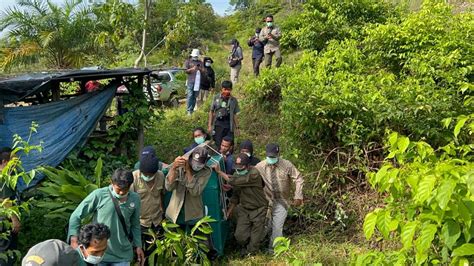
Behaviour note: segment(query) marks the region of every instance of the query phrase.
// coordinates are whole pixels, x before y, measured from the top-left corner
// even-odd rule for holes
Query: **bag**
[[[109,194],[114,204],[115,209],[118,216],[123,229],[129,241],[133,244],[133,236],[130,231],[130,233],[129,233],[126,226],[125,219],[120,209],[119,204],[117,200],[112,194],[109,189]]]
[[[233,47],[232,52],[228,60],[228,63],[230,67],[234,67],[238,65],[240,62],[240,60],[235,58],[234,57],[235,53],[237,49],[238,48],[234,48]]]
[[[241,60],[230,58],[228,61],[228,63],[230,67],[234,67],[238,65],[240,61]]]

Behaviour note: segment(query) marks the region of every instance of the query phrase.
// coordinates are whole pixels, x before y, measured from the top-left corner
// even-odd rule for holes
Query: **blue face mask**
[[[91,264],[95,265],[100,263],[103,259],[103,257],[101,256],[95,256],[88,254],[87,258],[85,258],[83,253],[82,250],[84,250],[84,252],[87,252],[84,246],[80,245],[82,246],[79,246],[79,252],[82,259],[84,261]]]
[[[112,186],[112,195],[116,198],[118,199],[122,199],[128,196],[128,193],[127,193],[124,195],[120,195],[117,193],[115,191]]]
[[[141,178],[146,182],[148,182],[154,179],[155,175],[151,176],[146,176],[142,174],[141,173]]]
[[[277,163],[278,161],[278,157],[275,158],[271,157],[266,157],[266,161],[269,165],[273,165]]]
[[[199,145],[205,142],[205,138],[202,136],[194,138],[195,143]]]
[[[236,169],[235,170],[236,174],[242,176],[247,174],[248,173],[248,169],[242,169],[244,170]]]

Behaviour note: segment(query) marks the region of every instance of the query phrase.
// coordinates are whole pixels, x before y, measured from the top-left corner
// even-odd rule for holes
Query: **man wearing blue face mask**
[[[239,212],[237,216],[237,223],[234,235],[238,243],[242,246],[241,255],[255,254],[259,249],[264,236],[265,218],[268,208],[268,201],[264,192],[264,184],[261,175],[255,168],[250,165],[251,161],[249,157],[244,153],[240,153],[236,158],[234,167],[235,173],[230,176],[223,172],[216,166],[215,171],[228,182],[233,188],[233,192],[227,212],[227,217],[230,217],[235,207],[239,205]]]
[[[283,226],[287,216],[289,205],[290,207],[290,192],[291,180],[295,185],[295,191],[293,205],[298,206],[302,205],[303,201],[303,194],[302,192],[304,180],[301,174],[291,162],[280,157],[280,150],[278,144],[268,144],[266,147],[266,160],[262,161],[256,165],[256,168],[262,176],[265,183],[265,193],[270,201],[271,213],[269,213],[269,227],[272,231],[270,240],[270,250],[273,250],[273,245],[274,239],[283,235]]]
[[[133,182],[133,176],[132,172],[124,169],[118,169],[113,172],[110,186],[97,189],[90,193],[79,205],[70,216],[69,224],[68,238],[73,248],[79,247],[78,238],[79,229],[82,219],[92,214],[94,222],[106,224],[109,227],[111,234],[103,260],[100,265],[105,266],[129,266],[134,257],[134,249],[137,256],[137,260],[140,265],[144,266],[144,255],[142,247],[140,224],[140,212],[141,204],[139,195],[134,192],[129,192],[131,186]]]
[[[281,34],[280,28],[275,25],[273,19],[273,15],[267,15],[265,19],[266,26],[261,30],[259,35],[259,39],[264,45],[264,63],[266,67],[270,68],[272,64],[272,57],[275,56],[276,60],[275,66],[278,68],[282,64],[282,59],[279,41],[282,35]]]
[[[37,244],[31,248],[29,250],[22,261],[22,266],[47,266],[60,265],[83,266],[96,265],[100,263],[107,247],[107,241],[110,236],[110,231],[106,225],[102,224],[87,224],[82,227],[78,238],[79,246],[75,249],[70,246],[66,243],[57,239],[50,239]]]
[[[140,169],[133,172],[134,181],[129,191],[133,191],[139,194],[141,202],[140,219],[143,247],[146,259],[145,264],[148,264],[148,258],[153,251],[150,247],[153,237],[148,234],[149,230],[151,230],[158,235],[162,234],[161,222],[162,222],[164,211],[163,203],[164,191],[164,173],[158,170],[158,160],[153,149],[153,152],[142,154],[140,158]]]

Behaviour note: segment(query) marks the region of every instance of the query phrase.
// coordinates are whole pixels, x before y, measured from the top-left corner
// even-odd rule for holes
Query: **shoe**
[[[190,116],[188,117],[192,116],[192,112],[187,112],[187,116]]]

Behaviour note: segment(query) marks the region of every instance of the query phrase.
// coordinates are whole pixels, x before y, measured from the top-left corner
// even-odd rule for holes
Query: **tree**
[[[3,50],[4,57],[1,65],[3,69],[10,69],[12,66],[24,64],[31,60],[43,60],[47,67],[59,69],[78,67],[84,64],[88,55],[94,52],[95,43],[91,38],[91,34],[95,29],[95,24],[91,9],[82,4],[82,0],[67,0],[64,5],[60,6],[55,4],[50,0],[17,0],[18,7],[9,8],[0,19],[0,30],[9,29],[6,36],[11,44]]]

